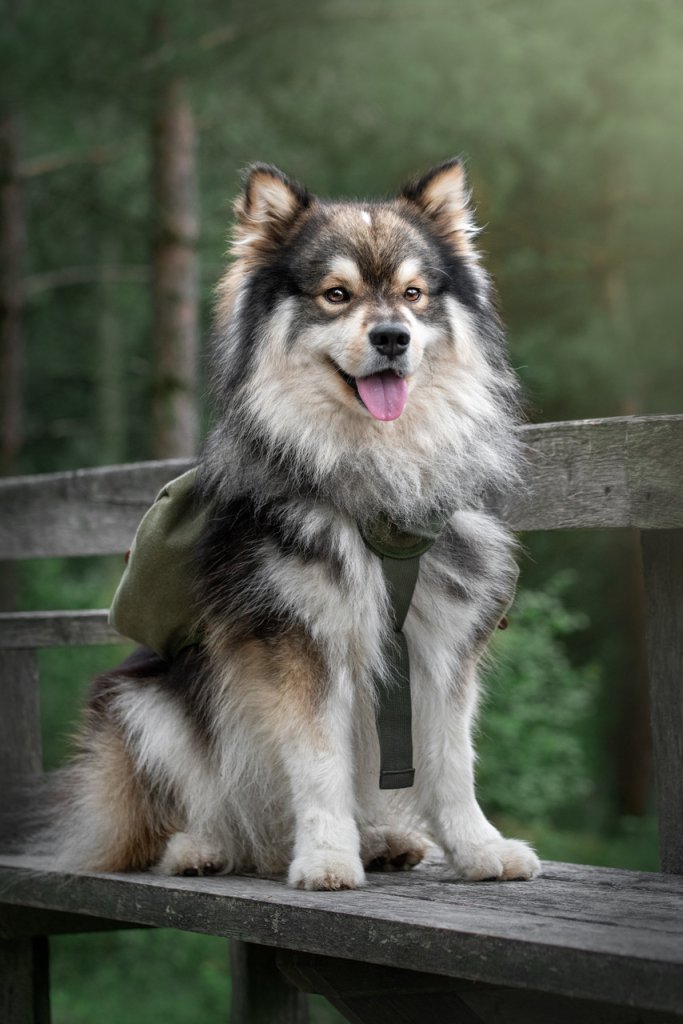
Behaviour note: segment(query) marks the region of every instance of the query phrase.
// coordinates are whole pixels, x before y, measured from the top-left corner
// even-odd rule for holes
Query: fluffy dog
[[[197,499],[212,510],[195,556],[195,596],[201,608],[201,640],[167,663],[145,649],[93,684],[77,757],[60,775],[61,807],[55,834],[62,866],[108,871],[150,867],[167,874],[287,870],[290,885],[308,889],[348,889],[364,884],[364,866],[406,867],[419,862],[430,839],[441,845],[453,869],[465,879],[530,878],[539,872],[538,858],[525,843],[503,838],[480,811],[475,795],[472,732],[478,697],[477,663],[513,592],[516,575],[512,538],[487,509],[493,494],[514,482],[518,457],[514,433],[517,391],[487,278],[474,247],[474,230],[462,166],[452,159],[383,202],[324,202],[271,166],[253,165],[236,205],[235,259],[218,289],[214,391],[218,417],[199,462]],[[404,629],[410,653],[416,779],[413,788],[391,793],[379,789],[375,709],[377,680],[385,676],[390,612],[381,562],[361,537],[378,519],[408,531],[436,516],[445,523],[437,542],[424,556]]]

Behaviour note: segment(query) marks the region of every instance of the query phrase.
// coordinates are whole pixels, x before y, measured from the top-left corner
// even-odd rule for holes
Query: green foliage
[[[87,557],[75,559],[57,558],[35,560],[21,564],[20,610],[45,610],[102,608],[109,606],[114,590],[123,571],[124,564],[121,556],[114,555],[103,557]]]
[[[54,1024],[122,1024],[222,1024],[229,1019],[230,984],[228,940],[196,934],[161,930],[126,930],[109,933],[51,938],[51,989]],[[310,1024],[342,1024],[343,1018],[321,997],[310,997]]]
[[[586,625],[586,617],[567,608],[562,597],[572,579],[566,572],[549,581],[542,591],[521,590],[511,613],[511,627],[494,642],[495,668],[480,723],[478,780],[483,806],[493,815],[513,815],[528,821],[560,821],[569,813],[581,819],[580,807],[593,791],[588,739],[600,678],[595,665],[572,666],[567,652],[566,639]]]
[[[228,945],[225,940],[191,934],[180,934],[170,931],[123,931],[99,935],[59,937],[51,941],[51,974],[54,1024],[89,1024],[94,1019],[103,1024],[188,1024],[193,1021],[218,1022],[226,1019],[229,998]]]
[[[520,822],[517,818],[498,817],[496,822],[504,834],[529,840],[535,847],[542,859],[573,863],[612,867],[641,871],[659,871],[658,840],[658,826],[655,816],[623,817],[606,833],[586,830],[570,830],[538,821],[531,823]]]

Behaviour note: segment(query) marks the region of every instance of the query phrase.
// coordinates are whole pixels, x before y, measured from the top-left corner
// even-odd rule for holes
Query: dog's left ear
[[[401,193],[401,198],[418,207],[419,211],[430,220],[437,232],[459,252],[465,256],[473,252],[470,240],[476,232],[469,203],[470,197],[465,174],[461,161],[455,157],[435,167],[422,177],[408,184]]]
[[[234,242],[234,251],[237,256],[257,259],[266,255],[283,242],[302,213],[311,205],[313,198],[305,188],[272,165],[257,163],[248,169],[242,194],[237,199],[234,207],[237,221]]]

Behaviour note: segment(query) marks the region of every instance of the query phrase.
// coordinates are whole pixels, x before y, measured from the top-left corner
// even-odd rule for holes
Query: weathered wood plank
[[[617,868],[549,861],[544,863],[543,878],[544,889],[556,883],[563,887],[563,891],[569,894],[576,890],[585,894],[590,891],[592,900],[602,894],[607,897],[616,892],[621,900],[625,891],[635,893],[638,900],[647,892],[656,898],[661,896],[666,902],[670,899],[672,892],[677,894],[676,899],[683,896],[683,878],[647,871],[636,871]],[[406,884],[412,886],[448,879],[444,858],[439,853],[431,853],[427,862],[423,862],[417,871],[392,873],[383,877],[382,886]],[[504,892],[507,887],[495,885],[488,887],[495,893]],[[376,876],[370,874],[370,885]],[[439,899],[443,898],[443,892],[440,892]]]
[[[421,1024],[425,1021],[445,1022],[450,1020],[456,1024],[485,1024],[484,1019],[475,1014],[459,996],[456,986],[461,983],[440,976],[400,970],[331,957],[284,953],[278,954],[278,964],[287,978],[303,991],[322,995],[352,1024]]]
[[[543,424],[524,427],[519,431],[530,452],[523,485],[501,511],[512,528],[519,531],[588,527],[673,528],[683,526],[683,416],[645,416]],[[1,480],[0,485],[0,560],[57,555],[111,554],[125,551],[144,512],[164,483],[190,466],[181,459]]]
[[[630,896],[622,913],[592,918],[597,885],[586,886],[584,919],[566,917],[561,887],[553,901],[544,896],[545,878],[532,883],[478,884],[448,882],[449,900],[411,898],[408,885],[399,892],[384,892],[392,878],[374,877],[366,890],[330,894],[293,891],[278,881],[240,877],[216,878],[168,878],[147,874],[109,875],[67,875],[48,869],[49,860],[1,856],[0,861],[0,892],[5,902],[227,936],[251,942],[357,960],[663,1012],[678,1012],[683,1006],[683,887],[679,878],[670,878],[669,915],[661,928],[656,921],[639,922],[653,894],[645,889],[636,900],[628,885],[630,872],[621,872],[623,891],[613,891],[607,902],[619,907],[623,892]],[[487,905],[495,891],[508,905]],[[602,916],[610,889],[604,886]],[[576,867],[574,886],[582,870]]]
[[[109,931],[116,931],[143,927],[138,925],[129,925],[124,922],[98,918],[84,915],[7,905],[0,902],[0,940],[15,940],[50,935],[74,934]]]
[[[574,528],[634,527],[641,528],[672,528],[683,525],[683,416],[643,416],[542,424],[524,427],[520,434],[529,447],[529,461],[523,486],[502,511],[505,519],[513,529],[523,531]]]
[[[232,940],[230,944],[231,1007],[231,1024],[308,1024],[308,1002],[305,996],[285,978],[278,968],[276,960],[276,950],[271,947]]]
[[[50,1024],[48,954],[47,939],[0,941],[0,1021],[4,1024]]]
[[[42,758],[37,661],[34,650],[0,651],[0,705],[2,709],[0,716],[0,779],[35,774],[41,770]]]
[[[56,646],[88,646],[127,643],[108,623],[108,609],[86,611],[72,611],[9,613],[0,613],[0,650],[33,649]]]
[[[305,991],[323,995],[354,1024],[421,1024],[425,1021],[450,1022],[457,1024],[480,1021],[490,1024],[645,1024],[680,1024],[683,1018],[680,1014],[661,1014],[623,1007],[611,1007],[601,1003],[490,985],[436,975],[323,956],[280,951],[277,957],[278,965],[293,984]]]
[[[140,519],[163,485],[190,467],[188,460],[169,460],[5,479],[0,481],[0,558],[10,559],[66,555],[91,555],[123,553],[129,547]]]
[[[643,562],[645,580],[648,658],[651,695],[651,717],[658,811],[661,867],[664,872],[683,874],[683,530],[643,531],[642,536]]]
[[[543,920],[553,920],[561,913],[563,921],[616,929],[626,935],[638,930],[642,935],[650,931],[659,936],[668,935],[683,946],[683,932],[680,919],[681,907],[680,899],[672,899],[671,889],[658,893],[631,890],[628,879],[623,880],[619,886],[596,886],[590,883],[568,885],[550,878],[544,878],[525,899],[520,906],[520,888],[490,884],[477,887],[476,906],[480,911],[516,916],[518,923],[533,926]],[[381,883],[382,895],[435,902],[444,907],[457,906],[462,899],[461,885],[448,877],[423,880],[418,873],[409,884],[389,877]]]
[[[591,1001],[520,990],[486,990],[482,987],[479,991],[467,991],[460,996],[470,1008],[479,1014],[487,1024],[681,1024],[683,1017],[680,1012],[668,1013],[645,1011],[636,1008],[601,1004]]]
[[[17,779],[40,772],[42,759],[37,661],[34,650],[0,651],[0,781],[0,803],[7,794],[7,779]],[[49,1024],[49,984],[48,965],[49,959],[47,939],[41,937],[0,941],[0,1021],[10,1024]]]

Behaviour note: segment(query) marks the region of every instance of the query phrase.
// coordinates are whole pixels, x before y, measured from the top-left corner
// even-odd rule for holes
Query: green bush
[[[229,942],[224,938],[165,930],[123,930],[105,934],[59,936],[51,940],[51,987],[53,1024],[90,1024],[94,1019],[100,1024],[215,1024],[229,1020],[230,1001]],[[310,996],[310,1024],[343,1024],[343,1019],[321,996]]]
[[[542,591],[520,591],[511,614],[511,627],[494,639],[492,654],[494,665],[480,719],[478,782],[482,803],[489,814],[513,816],[524,821],[557,821],[569,815],[579,818],[581,805],[594,791],[590,750],[590,721],[599,686],[599,672],[595,664],[571,665],[564,640],[587,625],[586,616],[566,609],[562,598],[573,577],[567,571],[553,578]]]

